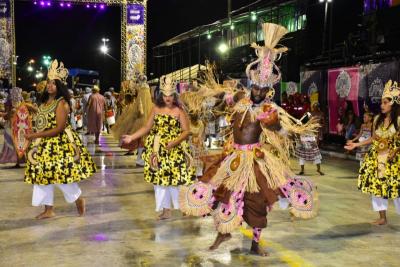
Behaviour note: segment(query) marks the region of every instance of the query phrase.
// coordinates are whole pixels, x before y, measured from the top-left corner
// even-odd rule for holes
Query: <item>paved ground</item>
[[[33,219],[42,209],[30,206],[32,190],[31,186],[23,183],[23,169],[7,169],[8,165],[3,165],[0,170],[0,201],[1,205],[0,220],[0,266],[194,266],[375,266],[399,266],[399,245],[400,217],[393,212],[393,206],[390,206],[388,226],[377,227],[369,224],[377,215],[370,210],[370,200],[368,196],[360,194],[356,188],[356,171],[359,163],[353,161],[325,158],[323,168],[327,175],[321,177],[316,175],[314,166],[306,165],[306,172],[319,187],[321,203],[320,217],[307,221],[291,221],[287,212],[277,209],[269,215],[269,227],[262,234],[262,243],[271,254],[267,259],[248,255],[248,248],[251,241],[251,230],[244,228],[237,232],[231,240],[212,253],[207,250],[215,235],[211,218],[183,218],[177,211],[172,220],[161,222],[155,220],[153,188],[144,182],[142,169],[134,166],[135,156],[123,156],[123,152],[116,147],[117,143],[106,137],[102,137],[102,147],[95,149],[92,144],[89,147],[99,167],[98,173],[91,179],[82,183],[81,186],[87,199],[87,217],[77,218],[75,206],[66,204],[60,192],[56,191],[56,218],[40,221]]]

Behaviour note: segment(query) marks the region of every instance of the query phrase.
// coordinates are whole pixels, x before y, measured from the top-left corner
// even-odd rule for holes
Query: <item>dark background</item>
[[[18,75],[22,80],[18,85],[26,89],[34,82],[34,78],[27,76],[26,65],[30,58],[39,59],[44,55],[50,55],[63,61],[68,68],[80,68],[96,70],[100,72],[101,86],[103,90],[113,85],[118,91],[120,80],[120,23],[121,11],[119,6],[108,6],[104,11],[88,9],[83,5],[74,5],[72,9],[63,9],[55,5],[50,8],[43,8],[33,5],[33,1],[16,1],[15,13],[16,17],[16,45],[18,58]],[[378,49],[385,50],[398,50],[398,44],[400,40],[400,6],[365,15],[363,11],[363,0],[334,0],[328,13],[327,38],[327,50],[329,45],[334,51],[337,46],[339,52],[344,42],[349,39],[349,35],[357,36],[364,44],[356,46],[349,54],[374,54]],[[149,79],[155,78],[150,74],[156,72],[155,59],[153,55],[153,47],[179,34],[204,24],[208,24],[227,17],[227,0],[149,0],[148,5],[147,19],[148,17],[147,72]],[[299,4],[304,7],[307,18],[306,31],[297,32],[286,44],[291,50],[286,59],[287,68],[283,69],[286,80],[298,80],[299,67],[311,59],[320,57],[321,50],[324,16],[324,5],[317,0],[298,0]],[[109,38],[110,53],[113,59],[100,53],[99,48],[103,37]],[[232,0],[232,11],[257,1],[255,0]],[[385,43],[379,47],[374,44],[378,35],[385,35]],[[285,1],[271,0],[263,0],[263,3],[279,3]],[[346,64],[356,64],[358,61],[350,61]],[[230,64],[230,60],[225,63]],[[231,55],[236,57],[235,53]]]
[[[28,61],[32,58],[41,61],[42,55],[49,55],[64,62],[66,67],[96,70],[100,72],[101,88],[105,89],[111,86],[119,89],[120,79],[120,26],[121,11],[119,6],[109,6],[103,11],[92,9],[88,9],[83,5],[73,5],[72,9],[62,8],[54,4],[51,8],[43,8],[36,6],[30,1],[16,1],[15,9],[16,25],[16,46],[18,58],[18,77],[22,79],[18,85],[29,91],[34,81],[34,72],[30,77],[26,69]],[[172,37],[199,25],[209,23],[227,16],[227,1],[219,0],[199,0],[195,1],[175,0],[150,0],[148,4],[148,73],[151,72],[152,47]],[[111,49],[109,53],[115,60],[100,53],[99,49],[103,36],[111,39],[108,44]],[[232,10],[255,1],[243,0],[232,0]],[[39,62],[35,65],[39,67]]]

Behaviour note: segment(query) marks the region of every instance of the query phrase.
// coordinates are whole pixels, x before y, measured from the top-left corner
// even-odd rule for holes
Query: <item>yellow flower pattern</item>
[[[391,160],[379,161],[383,153],[379,150],[379,146],[382,142],[378,140],[374,140],[368,152],[365,157],[359,172],[358,183],[358,188],[364,193],[372,194],[374,196],[388,199],[392,199],[400,197],[400,175],[399,171],[400,163],[400,153],[397,153],[395,157]],[[394,151],[400,147],[400,137],[392,125],[391,133],[386,131],[385,139],[390,141],[388,142],[388,150],[384,151],[385,154],[389,151]],[[381,137],[381,135],[385,132],[382,127],[376,131],[377,136]],[[382,167],[380,169],[379,166],[380,162]]]
[[[28,160],[25,170],[25,182],[31,184],[47,185],[48,184],[65,184],[77,182],[90,177],[96,170],[96,166],[87,150],[82,143],[77,133],[71,129],[69,124],[66,129],[71,130],[74,143],[72,144],[65,131],[56,136],[52,137],[41,138],[34,158],[38,164],[33,164]],[[41,130],[47,130],[56,127],[56,116],[55,112],[58,102],[62,99],[58,99],[54,104],[49,107],[43,105],[39,107],[38,115],[45,118],[46,123]],[[74,159],[75,153],[74,144],[80,152],[80,156],[78,160]]]
[[[172,116],[164,114],[156,114],[154,120],[154,124],[145,142],[145,150],[143,154],[143,158],[145,162],[144,171],[145,182],[146,181],[155,185],[168,186],[191,185],[195,179],[195,168],[188,166],[185,153],[189,151],[189,146],[185,141],[168,151],[166,147],[169,142],[175,140],[181,133],[181,129],[179,120]],[[158,152],[158,162],[159,166],[158,170],[153,170],[150,166],[150,157],[153,151],[154,140],[156,135],[160,136],[160,148]]]

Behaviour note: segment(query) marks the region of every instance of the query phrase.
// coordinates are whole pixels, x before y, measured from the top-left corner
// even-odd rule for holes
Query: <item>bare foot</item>
[[[78,198],[75,202],[78,212],[79,216],[84,216],[84,215],[86,211],[85,203],[85,199],[83,198]]]
[[[385,225],[387,224],[387,220],[382,218],[379,219],[373,222],[370,223],[373,225],[379,225],[377,226],[381,225]]]
[[[38,219],[47,211],[43,211],[43,212],[36,216],[34,217],[37,219]]]
[[[55,216],[55,213],[52,211],[49,210],[45,211],[37,216],[36,215],[36,219],[40,219],[38,220],[44,219],[51,218]]]
[[[255,255],[256,255],[264,257],[269,256],[269,254],[266,250],[265,252],[262,248],[260,248],[259,244],[254,241],[252,241],[252,245],[250,250],[250,254]]]
[[[301,171],[296,175],[304,175],[304,173],[305,172]]]
[[[317,171],[322,177],[324,174],[322,171],[318,170]]]
[[[168,210],[164,209],[162,213],[159,215],[158,220],[166,220],[171,218],[171,210]]]
[[[209,250],[214,250],[218,248],[220,244],[231,239],[232,238],[231,234],[224,234],[218,233],[218,234],[215,241],[214,242],[209,248]]]

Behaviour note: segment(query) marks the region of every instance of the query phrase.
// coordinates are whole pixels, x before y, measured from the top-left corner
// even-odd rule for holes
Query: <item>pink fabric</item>
[[[89,101],[90,105],[88,105],[87,115],[88,121],[88,132],[93,133],[100,133],[103,125],[103,115],[105,111],[104,109],[105,103],[105,99],[101,94],[97,93],[90,95]]]
[[[253,227],[253,241],[256,241],[254,242],[259,243],[261,235],[262,228],[261,230],[261,228]]]
[[[359,82],[360,80],[359,67],[350,67],[344,68],[334,69],[328,70],[328,98],[329,120],[329,132],[332,134],[338,134],[337,127],[336,127],[341,114],[344,115],[346,100],[351,101],[356,116],[359,116],[358,98],[359,94]],[[344,97],[340,97],[337,92],[337,84],[338,78],[342,71],[346,72],[350,78],[350,83],[351,87],[348,95]]]
[[[246,151],[247,150],[253,150],[255,148],[260,148],[261,146],[261,144],[260,143],[248,144],[243,145],[239,144],[234,143],[236,144],[233,145],[235,149]]]

